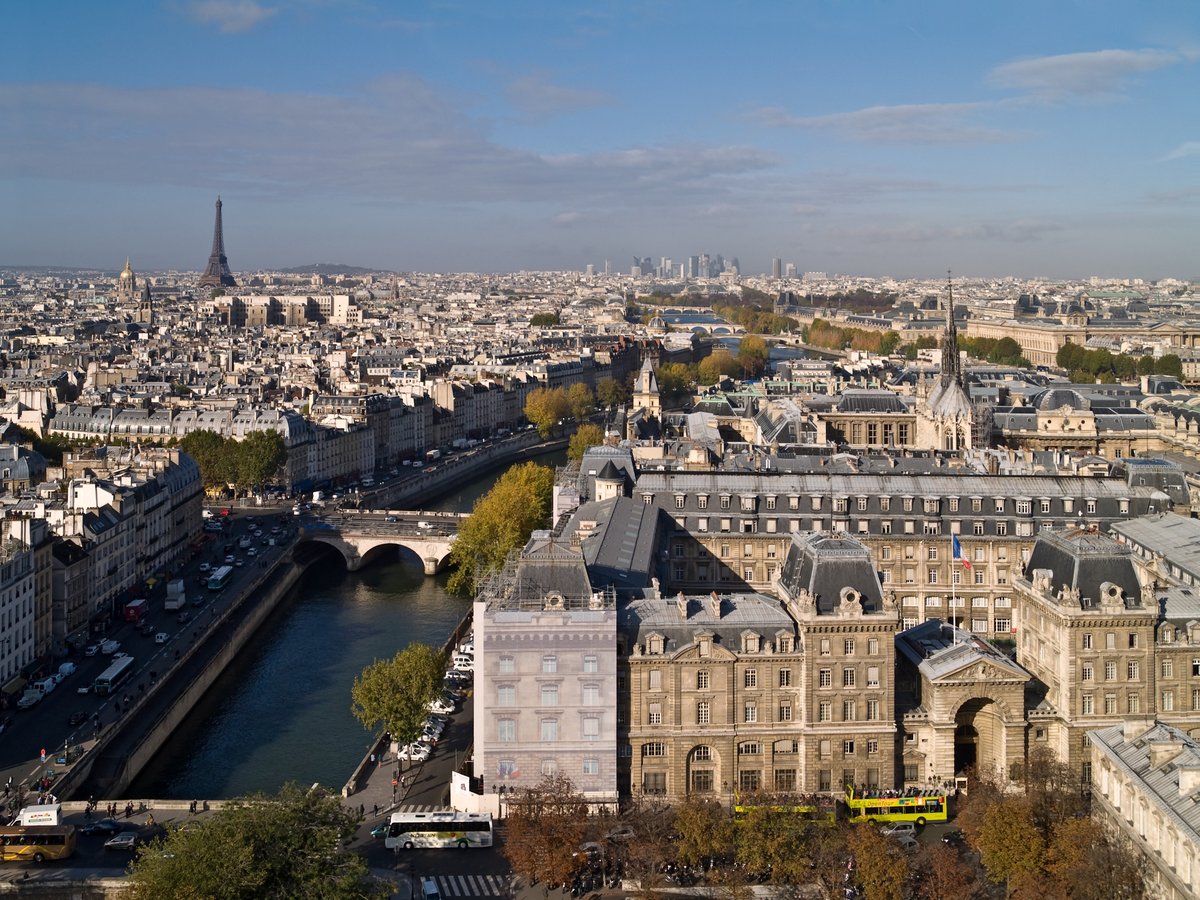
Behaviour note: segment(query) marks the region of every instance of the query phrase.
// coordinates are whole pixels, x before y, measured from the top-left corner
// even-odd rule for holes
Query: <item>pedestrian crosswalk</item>
[[[424,876],[435,881],[443,898],[489,898],[509,896],[509,876],[505,875],[436,875]]]

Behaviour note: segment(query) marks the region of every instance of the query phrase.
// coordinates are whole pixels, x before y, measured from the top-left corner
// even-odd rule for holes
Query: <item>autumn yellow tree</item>
[[[561,388],[537,388],[531,392],[526,401],[524,412],[525,416],[537,429],[543,439],[548,439],[559,421],[569,415],[571,407],[566,394]]]
[[[527,463],[509,468],[488,493],[477,502],[471,515],[461,526],[449,557],[450,563],[456,567],[448,582],[448,588],[455,593],[471,597],[475,592],[479,581],[502,565],[510,552],[523,546],[534,529],[549,526],[554,475],[552,468],[534,463]]]

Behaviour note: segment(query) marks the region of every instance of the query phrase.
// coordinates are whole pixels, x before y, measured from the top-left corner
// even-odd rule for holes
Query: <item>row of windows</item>
[[[1117,681],[1118,662],[1114,661],[1105,661],[1104,666],[1104,681]],[[1140,677],[1140,666],[1139,661],[1127,661],[1126,670],[1126,678],[1130,681],[1137,681]],[[1086,662],[1081,665],[1081,679],[1084,683],[1094,681],[1094,663]]]
[[[540,671],[544,674],[556,674],[559,670],[559,656],[550,654],[542,655]],[[512,674],[516,672],[515,657],[511,655],[501,655],[498,659],[498,671],[502,674]],[[599,670],[599,658],[595,655],[584,655],[582,659],[582,666],[581,671],[585,674],[597,674]]]
[[[1081,649],[1088,650],[1096,649],[1093,634],[1085,631],[1081,636]],[[1124,643],[1127,649],[1138,649],[1140,641],[1138,632],[1128,632]],[[1105,649],[1112,650],[1117,649],[1118,637],[1115,632],[1106,632],[1105,637]],[[1045,620],[1043,615],[1039,620],[1039,628],[1045,632]]]
[[[662,670],[652,669],[647,672],[647,689],[653,691],[663,690]],[[759,688],[759,674],[756,668],[743,669],[743,687],[751,689]],[[698,670],[696,674],[696,690],[710,690],[712,681],[711,673],[707,670]],[[778,687],[783,688],[791,687],[793,683],[792,668],[782,668],[777,671]]]
[[[516,689],[515,685],[502,684],[497,686],[497,706],[508,707],[516,706]],[[542,684],[540,690],[541,706],[558,706],[560,697],[559,684]],[[587,706],[601,705],[600,684],[589,683],[582,686],[581,697],[582,705]]]
[[[840,519],[835,517],[832,521],[832,530],[856,533],[862,535],[878,534],[883,535],[965,535],[961,520],[953,520],[948,523],[948,530],[943,530],[943,522],[939,520],[888,519],[876,520],[861,518],[852,525],[850,519]],[[999,536],[1034,537],[1036,524],[1045,527],[1061,528],[1081,523],[1072,520],[1016,521],[1011,528],[1008,519],[993,520],[990,530],[984,520],[976,520],[970,523],[970,536]],[[696,517],[694,526],[689,525],[687,516],[677,515],[674,520],[681,529],[697,533],[718,532],[724,534],[755,534],[759,532],[760,523],[758,518],[742,518],[720,517],[714,522],[707,516]],[[782,519],[769,517],[762,520],[762,529],[769,534],[806,530],[821,531],[830,530],[830,521],[822,518],[802,519],[798,518]],[[651,493],[643,496],[648,506],[654,497]],[[877,521],[878,529],[873,531],[870,524]]]
[[[1163,690],[1160,695],[1159,712],[1170,712],[1175,710],[1175,690]],[[1102,699],[1104,715],[1114,715],[1118,713],[1118,699],[1116,694],[1105,694]],[[1096,701],[1093,694],[1082,694],[1081,699],[1081,713],[1085,715],[1095,714],[1096,710]],[[1140,693],[1128,693],[1126,697],[1125,712],[1135,714],[1140,713]],[[1191,689],[1191,711],[1200,711],[1200,688]]]
[[[497,722],[497,740],[503,743],[514,742],[518,741],[517,732],[517,720],[510,718],[499,718]],[[581,721],[581,738],[586,741],[595,741],[600,739],[601,719],[597,716],[585,716]],[[541,742],[555,742],[559,740],[559,720],[554,718],[541,718],[539,722],[539,733]]]
[[[866,670],[866,677],[865,686],[869,688],[878,688],[880,684],[880,666],[868,666]],[[842,671],[842,688],[853,688],[857,686],[857,670],[853,667],[845,667]],[[833,684],[833,670],[829,668],[821,668],[818,673],[818,688],[830,688]]]
[[[520,776],[519,766],[515,760],[509,759],[499,759],[497,765],[497,778],[502,779],[516,778]],[[586,776],[600,775],[600,762],[599,758],[585,757],[582,761],[582,773]],[[558,764],[556,759],[545,759],[540,762],[540,774],[544,776],[552,776],[558,773]]]
[[[1018,515],[1032,515],[1035,509],[1042,515],[1054,514],[1052,498],[1029,499],[991,498],[989,502],[980,497],[969,498],[964,504],[959,497],[950,497],[946,499],[946,509],[952,513],[969,510],[980,514],[986,509],[1003,516],[1011,509]],[[869,511],[869,496],[832,498],[832,512]],[[929,515],[940,515],[942,498],[927,497],[921,499],[919,506],[922,512]],[[744,512],[757,511],[759,495],[738,495],[737,508]],[[1075,497],[1060,497],[1061,515],[1078,513]],[[898,505],[903,512],[911,512],[918,507],[917,498],[910,496],[901,496]],[[720,510],[730,510],[733,506],[733,494],[722,493],[717,496]],[[778,509],[779,496],[768,494],[761,498],[765,509],[771,511]],[[823,510],[824,495],[810,495],[809,508],[814,512]],[[797,511],[801,508],[801,495],[788,495],[786,499],[788,510]],[[883,512],[891,511],[893,498],[889,496],[878,496],[878,509]],[[1098,502],[1094,499],[1083,499],[1081,509],[1088,514],[1096,514]],[[674,493],[674,508],[681,510],[687,507],[687,494]],[[704,510],[708,509],[709,495],[699,493],[696,497],[696,508]],[[1128,514],[1131,500],[1122,498],[1118,502],[1121,515]],[[644,498],[653,498],[655,494],[647,493]]]
[[[864,700],[846,699],[841,700],[841,717],[839,721],[847,722],[860,721],[881,721],[884,708],[882,700],[873,698]],[[743,702],[740,712],[740,722],[747,724],[772,724],[765,713],[767,705],[756,700],[748,700]],[[693,705],[694,725],[713,725],[713,702],[709,700],[699,700]],[[790,700],[783,700],[777,706],[775,722],[779,723],[795,721],[798,707]],[[660,726],[664,724],[664,711],[662,702],[652,702],[646,705],[646,726]],[[834,722],[835,701],[820,701],[817,705],[817,722]]]

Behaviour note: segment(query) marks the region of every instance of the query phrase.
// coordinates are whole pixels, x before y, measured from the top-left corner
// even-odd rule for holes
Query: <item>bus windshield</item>
[[[384,845],[390,849],[491,847],[492,843],[492,819],[489,813],[466,813],[449,810],[442,812],[396,812],[391,817]]]
[[[901,791],[873,789],[856,790],[854,786],[847,785],[845,801],[851,820],[886,821],[890,822],[909,821],[922,825],[929,821],[946,821],[948,817],[947,810],[947,797],[944,792],[911,788]]]
[[[73,825],[31,825],[29,826],[13,826],[0,828],[0,851],[4,862],[39,862],[65,859],[73,854],[75,849],[75,829]]]

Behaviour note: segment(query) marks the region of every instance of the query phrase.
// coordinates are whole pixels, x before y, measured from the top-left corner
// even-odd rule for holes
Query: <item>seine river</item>
[[[183,726],[172,737],[129,789],[129,796],[183,799],[232,797],[260,791],[272,793],[287,781],[340,788],[365,752],[371,736],[350,713],[350,689],[356,675],[374,659],[388,657],[414,640],[440,646],[470,607],[469,601],[451,596],[445,589],[446,575],[427,579],[418,560],[399,558],[350,574],[339,566],[312,565],[292,601],[286,602],[261,628],[246,651],[220,677]],[[430,509],[468,511],[499,475],[494,473],[465,484],[440,502],[425,505]],[[539,462],[561,466],[566,456],[560,452],[538,458]]]

